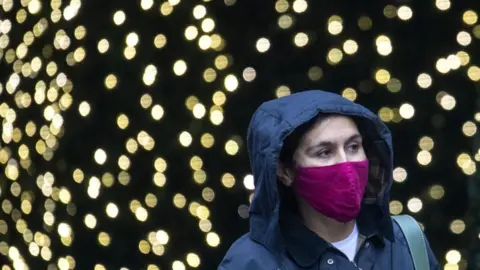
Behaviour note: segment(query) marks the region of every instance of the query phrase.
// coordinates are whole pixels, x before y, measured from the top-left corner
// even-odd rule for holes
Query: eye
[[[349,151],[356,152],[361,148],[361,145],[356,143],[349,145],[348,148]]]
[[[330,150],[322,150],[317,152],[316,151],[315,155],[320,158],[327,158],[331,156],[332,155],[332,151]]]

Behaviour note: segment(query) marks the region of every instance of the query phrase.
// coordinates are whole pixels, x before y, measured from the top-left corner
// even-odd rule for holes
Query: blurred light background
[[[96,269],[214,269],[232,242],[248,229],[248,207],[254,188],[245,146],[246,130],[252,113],[263,101],[306,89],[325,89],[337,92],[370,108],[392,128],[396,153],[391,208],[391,214],[408,213],[421,222],[443,269],[480,269],[479,245],[480,221],[480,179],[476,168],[480,158],[480,139],[477,132],[480,116],[478,93],[480,77],[480,27],[478,2],[441,0],[423,1],[328,1],[285,0],[267,1],[206,0],[201,1],[173,0],[90,1],[72,0],[0,0],[0,131],[0,253],[9,259],[1,262],[1,269]]]

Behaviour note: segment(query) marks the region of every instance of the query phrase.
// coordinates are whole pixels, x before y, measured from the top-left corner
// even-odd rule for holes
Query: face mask
[[[369,167],[368,160],[357,162],[345,162],[329,166],[317,167],[298,167],[296,173],[296,179],[293,184],[293,188],[296,193],[303,198],[306,202],[320,213],[339,222],[347,222],[355,219],[358,215],[368,179],[368,171]]]

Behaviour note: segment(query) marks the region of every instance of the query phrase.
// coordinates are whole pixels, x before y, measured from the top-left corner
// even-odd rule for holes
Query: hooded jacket
[[[255,181],[254,195],[250,208],[250,231],[233,243],[220,265],[218,270],[290,270],[301,269],[376,270],[414,270],[406,240],[399,227],[392,220],[389,213],[389,195],[392,182],[392,173],[393,159],[391,133],[383,122],[371,111],[336,94],[315,90],[298,93],[263,103],[253,115],[248,131],[247,138],[250,162]],[[335,114],[348,116],[355,119],[368,144],[367,155],[370,165],[369,181],[357,222],[360,235],[355,259],[352,263],[345,255],[304,226],[298,217],[280,205],[284,198],[280,192],[276,173],[279,157],[285,138],[301,125],[321,114]],[[428,254],[431,270],[438,270],[439,266],[430,248],[427,243]]]

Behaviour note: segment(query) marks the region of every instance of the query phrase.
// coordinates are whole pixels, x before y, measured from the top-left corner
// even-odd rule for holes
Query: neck
[[[304,202],[299,202],[299,210],[305,224],[310,230],[314,232],[320,237],[326,241],[332,243],[344,240],[351,234],[354,228],[355,224],[355,220],[350,221],[345,223],[334,220],[323,215]]]

